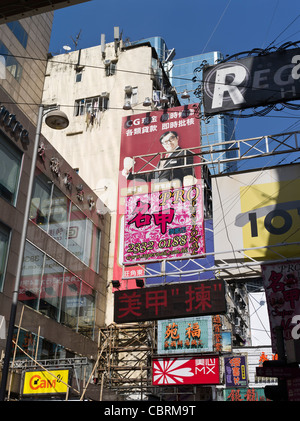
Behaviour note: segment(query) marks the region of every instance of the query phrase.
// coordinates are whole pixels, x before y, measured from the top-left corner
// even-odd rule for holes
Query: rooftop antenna
[[[63,51],[64,50],[67,52],[71,50],[71,47],[68,45],[64,45],[63,47]]]
[[[75,41],[71,35],[72,42],[73,41],[75,47],[75,51],[76,50],[78,43],[80,39],[80,35],[82,30],[81,29],[77,35],[76,34]]]

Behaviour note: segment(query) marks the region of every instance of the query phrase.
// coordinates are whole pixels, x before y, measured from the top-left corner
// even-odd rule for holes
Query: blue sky
[[[49,50],[53,55],[63,53],[63,46],[67,44],[74,50],[73,40],[80,33],[77,48],[86,48],[100,44],[101,34],[105,34],[107,43],[113,41],[114,26],[119,26],[124,39],[133,41],[154,36],[161,36],[165,41],[169,49],[176,48],[176,59],[212,51],[220,51],[224,56],[259,48],[264,48],[272,45],[277,47],[288,41],[294,42],[300,40],[300,0],[194,0],[190,2],[175,0],[170,1],[154,0],[149,1],[139,0],[117,0],[110,2],[99,0],[92,1],[58,10],[54,15],[52,35]],[[292,130],[300,130],[300,111],[292,111],[287,108],[279,112],[274,111],[265,117],[253,117],[245,119],[239,119],[236,126],[236,139],[241,139],[258,136],[286,132]]]

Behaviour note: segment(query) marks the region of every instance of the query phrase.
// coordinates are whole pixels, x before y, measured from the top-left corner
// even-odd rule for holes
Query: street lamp
[[[3,363],[1,384],[0,389],[0,401],[5,401],[6,386],[8,375],[10,358],[12,347],[13,334],[17,308],[19,290],[23,259],[29,215],[32,192],[34,182],[36,162],[40,136],[43,117],[47,115],[44,122],[50,127],[54,129],[65,129],[69,124],[67,116],[61,111],[52,109],[45,111],[44,109],[44,105],[40,104],[39,108],[37,124],[33,150],[29,181],[24,214],[24,218],[23,222],[17,266],[17,269],[14,288],[12,298],[10,318],[8,328],[5,353]]]

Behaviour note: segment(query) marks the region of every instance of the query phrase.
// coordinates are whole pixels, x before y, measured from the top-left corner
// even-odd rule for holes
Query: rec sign
[[[204,113],[207,115],[212,115],[234,110],[261,106],[300,99],[300,47],[295,49],[279,51],[269,54],[258,56],[251,56],[238,60],[230,62],[230,61],[211,66],[206,67],[203,72],[203,95]]]
[[[123,323],[141,321],[159,320],[180,317],[186,317],[226,313],[225,289],[224,282],[220,280],[213,281],[189,282],[167,284],[156,287],[118,291],[114,293],[114,321],[117,323]]]

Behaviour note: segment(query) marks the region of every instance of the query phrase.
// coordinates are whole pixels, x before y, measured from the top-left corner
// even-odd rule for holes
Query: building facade
[[[43,124],[42,132],[51,143],[68,161],[73,168],[77,168],[81,177],[88,183],[106,207],[99,201],[96,205],[98,212],[105,214],[109,211],[111,215],[111,246],[109,254],[109,279],[113,280],[114,253],[119,175],[119,168],[122,121],[123,117],[153,110],[157,107],[161,107],[160,98],[164,91],[170,90],[171,86],[160,63],[155,49],[148,43],[127,46],[123,44],[122,40],[116,37],[114,42],[108,43],[103,42],[97,46],[52,57],[48,62],[43,95],[43,103],[50,105],[62,104],[66,106],[60,108],[68,115],[70,126],[65,130],[53,133]],[[112,321],[112,294],[107,300],[107,325]],[[175,94],[171,103],[179,105]],[[152,101],[153,96],[157,98],[156,102]],[[107,292],[112,293],[110,287]]]
[[[40,361],[40,363],[50,360],[60,361],[66,358],[85,358],[87,367],[92,366],[97,357],[98,328],[105,323],[110,213],[99,215],[96,209],[97,196],[72,167],[41,134],[39,138],[39,145],[20,284],[14,334],[13,354],[14,360]],[[52,13],[33,17],[1,26],[1,45],[5,66],[0,88],[0,152],[1,169],[0,176],[0,311],[3,333],[0,340],[0,350],[2,358],[6,344],[6,333],[12,305],[22,232],[29,177],[37,128],[38,106],[41,102],[45,67],[51,30]],[[22,370],[17,370],[11,392],[16,398],[20,392]]]

